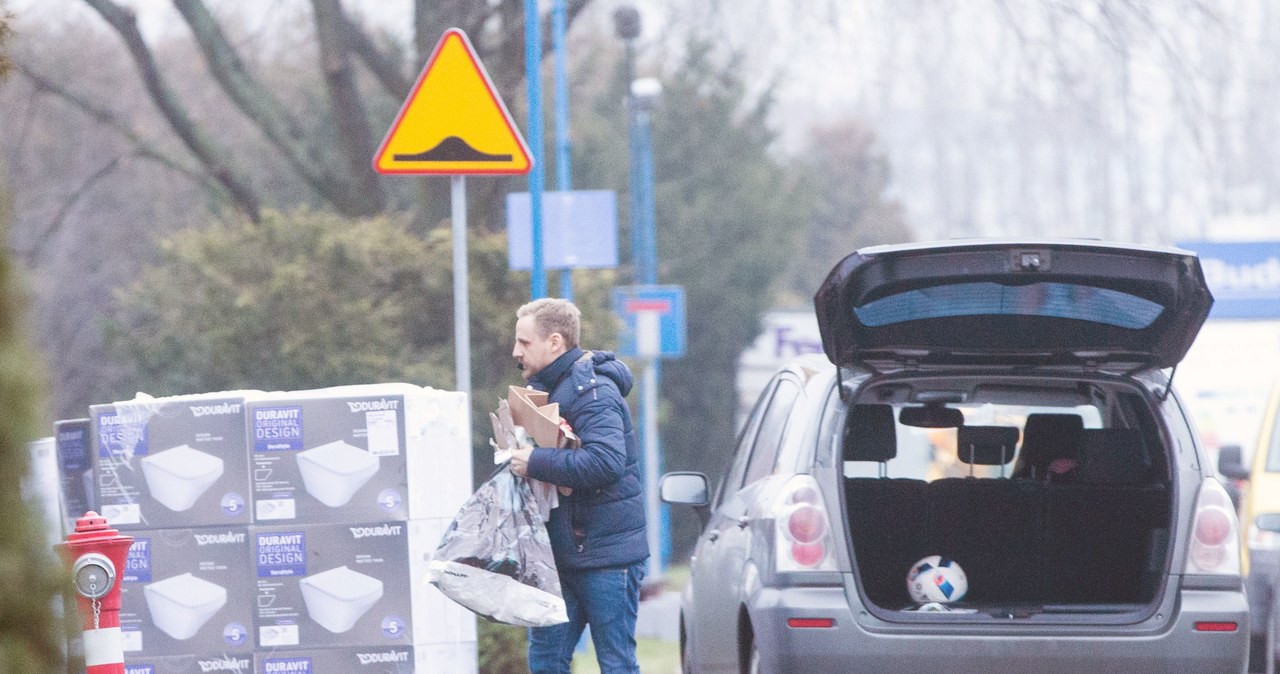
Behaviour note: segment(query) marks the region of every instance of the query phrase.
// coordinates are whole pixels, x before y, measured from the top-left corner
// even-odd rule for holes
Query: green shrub
[[[7,674],[32,674],[52,672],[61,665],[61,635],[52,608],[66,578],[50,547],[48,538],[24,498],[21,482],[29,469],[29,442],[48,433],[49,426],[41,427],[41,410],[45,384],[39,361],[30,346],[23,316],[26,307],[9,254],[0,254],[0,406],[4,411],[4,423],[0,425],[0,476],[0,511],[6,514],[0,521],[0,614],[0,672]],[[9,217],[8,198],[0,185],[0,238],[7,233]],[[4,36],[4,17],[0,12],[0,43]]]
[[[527,657],[527,628],[495,623],[481,618],[478,628],[479,674],[528,674]]]

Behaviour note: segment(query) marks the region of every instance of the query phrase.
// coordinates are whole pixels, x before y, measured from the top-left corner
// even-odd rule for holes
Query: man
[[[579,346],[580,312],[571,302],[544,297],[518,309],[513,356],[530,388],[549,392],[549,402],[559,403],[561,414],[581,440],[580,449],[530,448],[513,451],[511,471],[573,490],[565,496],[562,489],[558,507],[552,510],[548,528],[569,619],[566,624],[530,629],[528,658],[531,674],[569,674],[573,652],[585,626],[589,625],[601,672],[611,674],[640,673],[635,654],[635,628],[641,582],[648,552],[638,450],[629,409],[624,399],[634,382],[629,369],[611,353],[583,351]]]

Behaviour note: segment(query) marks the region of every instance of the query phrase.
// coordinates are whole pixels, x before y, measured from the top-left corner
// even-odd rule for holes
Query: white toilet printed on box
[[[333,633],[342,633],[351,629],[359,618],[383,596],[383,583],[378,579],[353,571],[344,565],[301,579],[299,583],[308,614],[312,620]]]
[[[149,493],[156,501],[176,512],[187,511],[214,484],[224,471],[224,461],[217,457],[184,444],[143,458],[140,460]]]
[[[177,640],[190,639],[227,602],[227,590],[223,587],[199,578],[188,572],[144,586],[144,593],[152,623],[158,628]]]
[[[379,458],[369,452],[353,446],[340,439],[297,454],[297,462],[306,491],[326,506],[336,508],[347,504],[355,493],[379,470]]]

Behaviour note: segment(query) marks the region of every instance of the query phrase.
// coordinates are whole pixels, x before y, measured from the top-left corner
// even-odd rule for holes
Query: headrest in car
[[[1019,459],[1019,467],[1025,470],[1035,469],[1038,474],[1054,460],[1062,458],[1075,459],[1079,453],[1079,435],[1083,427],[1083,420],[1078,414],[1054,414],[1034,413],[1028,415],[1024,426],[1021,455]]]
[[[847,461],[871,461],[884,462],[896,457],[896,432],[893,407],[888,404],[855,404],[849,408],[843,444],[843,459]]]
[[[1048,445],[1057,446],[1068,444],[1074,445],[1078,439],[1079,434],[1083,427],[1083,420],[1078,414],[1056,414],[1034,413],[1027,416],[1024,428],[1024,435],[1023,442],[1024,448],[1031,446],[1039,447]],[[1061,458],[1059,455],[1052,458]]]
[[[1013,460],[1018,437],[1019,428],[1011,426],[963,426],[957,429],[957,450],[960,461],[971,464],[982,465],[1003,465]]]
[[[1081,482],[1121,484],[1129,485],[1141,483],[1146,476],[1150,465],[1144,446],[1141,432],[1137,429],[1121,428],[1086,429],[1081,432],[1081,451],[1080,464],[1074,479]]]

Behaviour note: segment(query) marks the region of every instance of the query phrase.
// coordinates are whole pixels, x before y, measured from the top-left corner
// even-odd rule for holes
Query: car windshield
[[[951,477],[1009,477],[1017,456],[1010,456],[1010,462],[1004,466],[972,465],[961,460],[958,450],[957,428],[919,428],[896,423],[897,450],[896,457],[889,462],[891,477],[921,479],[929,481]],[[1019,429],[1019,448],[1024,445],[1021,431],[1030,415],[1056,416],[1074,415],[1079,417],[1083,428],[1094,429],[1103,427],[1100,409],[1090,405],[1082,405],[1071,407],[998,404],[955,405],[963,413],[965,426],[1005,426]],[[845,461],[844,468],[845,477],[879,477],[880,463],[867,461]],[[900,411],[900,406],[895,406],[895,419]]]
[[[972,282],[930,287],[890,295],[854,308],[854,315],[865,326],[876,327],[916,320],[979,315],[1027,315],[1080,320],[1132,329],[1142,329],[1151,325],[1164,310],[1160,304],[1120,291],[1081,285],[1052,282],[1045,282],[1014,286],[990,282]]]

